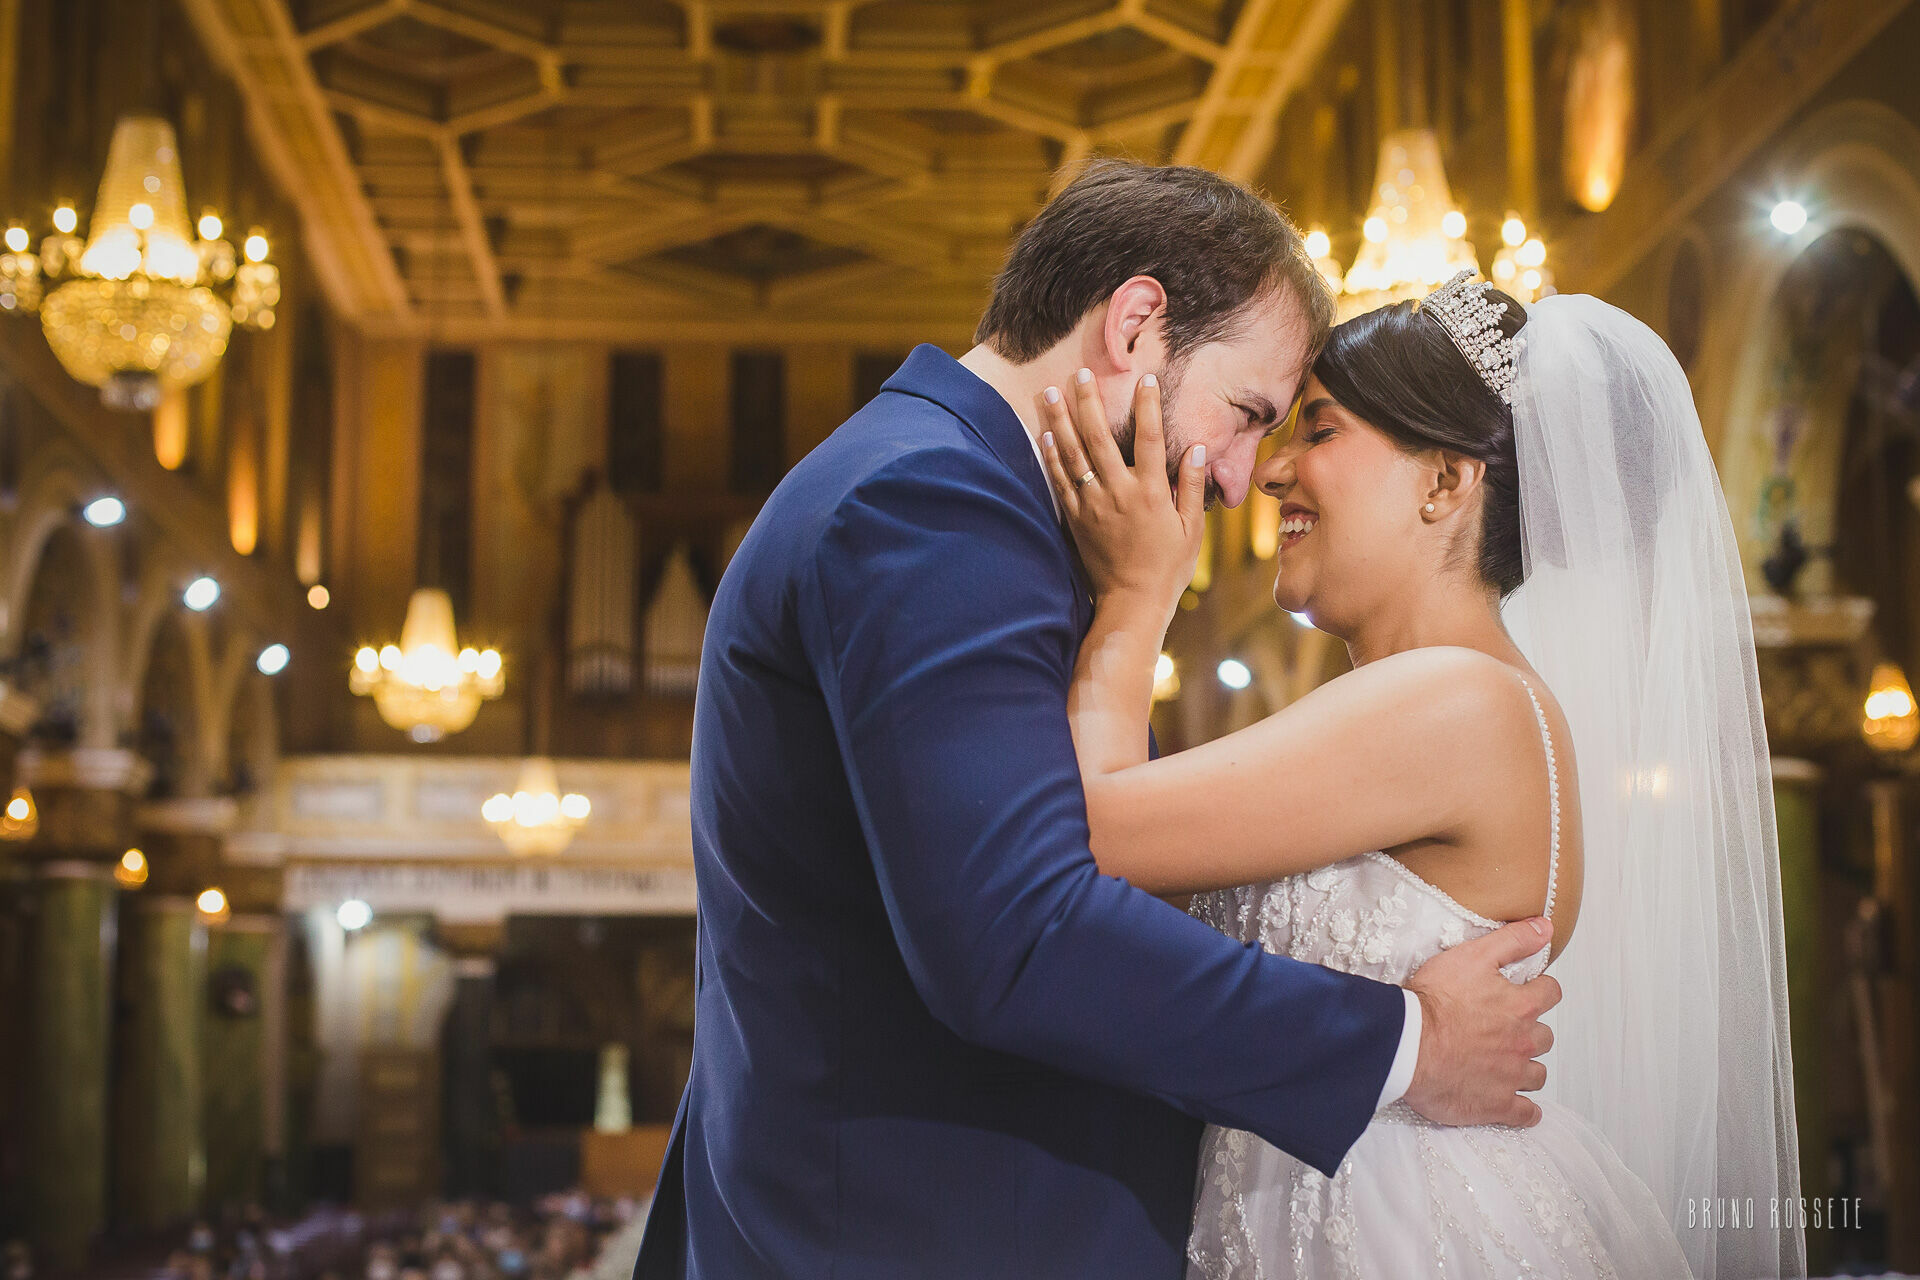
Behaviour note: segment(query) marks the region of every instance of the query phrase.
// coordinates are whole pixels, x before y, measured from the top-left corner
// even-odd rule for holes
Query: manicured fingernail
[[[1531,923],[1536,935],[1543,938],[1547,936],[1547,928],[1545,922],[1539,918],[1535,918]]]
[[[1077,383],[1084,385],[1088,383],[1092,380],[1092,375],[1090,369],[1086,368],[1082,368],[1077,371],[1075,377]]]
[[[1142,384],[1148,387],[1152,387],[1157,386],[1157,380],[1154,374],[1148,373],[1142,377]]]
[[[1206,458],[1206,446],[1203,444],[1193,446],[1192,453],[1193,463],[1197,466],[1201,466],[1205,464]]]
[[[1057,387],[1049,386],[1043,391],[1043,398],[1046,403],[1051,404],[1057,404],[1060,400],[1061,396]]]
[[[1051,448],[1055,445],[1052,431],[1043,432],[1042,440],[1044,447]]]

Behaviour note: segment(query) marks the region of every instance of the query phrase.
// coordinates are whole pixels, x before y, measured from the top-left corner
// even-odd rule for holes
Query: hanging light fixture
[[[54,211],[53,230],[32,253],[30,232],[18,221],[7,228],[0,264],[0,310],[38,311],[49,345],[71,377],[101,389],[102,402],[112,409],[147,412],[159,406],[164,392],[194,385],[210,375],[224,354],[232,327],[271,328],[280,291],[278,269],[266,261],[270,248],[262,231],[249,233],[239,262],[217,215],[207,211],[195,227],[189,224],[174,131],[166,119],[131,115],[117,121],[85,241],[77,235],[78,215],[66,204]]]
[[[1897,663],[1882,661],[1875,666],[1863,708],[1862,733],[1868,745],[1877,750],[1890,753],[1906,751],[1920,738],[1920,712],[1905,674]]]
[[[383,721],[421,743],[430,743],[470,726],[482,702],[499,697],[504,689],[501,655],[495,649],[458,648],[451,600],[443,589],[419,588],[410,599],[399,644],[359,648],[350,675],[350,690],[357,695],[372,697]]]
[[[1339,315],[1342,320],[1405,300],[1421,298],[1463,269],[1479,269],[1473,246],[1466,239],[1466,218],[1454,205],[1442,162],[1437,137],[1429,128],[1392,131],[1382,140],[1376,173],[1375,198],[1362,227],[1363,242],[1340,287]]]
[[[499,835],[511,853],[517,856],[552,856],[561,853],[571,842],[578,828],[586,822],[592,810],[587,796],[579,793],[560,793],[553,761],[542,756],[526,759],[513,794],[496,793],[482,805],[482,816]]]

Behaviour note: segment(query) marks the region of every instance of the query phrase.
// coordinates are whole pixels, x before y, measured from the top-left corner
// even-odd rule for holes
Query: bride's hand
[[[1133,467],[1127,465],[1112,436],[1095,380],[1083,369],[1072,386],[1073,408],[1057,388],[1048,388],[1042,404],[1043,425],[1042,451],[1049,477],[1095,591],[1100,598],[1125,593],[1165,608],[1168,617],[1193,576],[1204,530],[1205,446],[1194,446],[1182,461],[1178,499],[1169,487],[1158,381],[1149,373],[1138,382],[1134,399],[1135,437]]]

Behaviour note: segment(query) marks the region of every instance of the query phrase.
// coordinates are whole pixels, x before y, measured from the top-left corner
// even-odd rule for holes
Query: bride
[[[1115,431],[1075,429],[1109,421],[1092,382],[1046,397],[1045,465],[1099,598],[1069,705],[1100,869],[1167,897],[1193,895],[1193,912],[1246,943],[1400,984],[1438,951],[1529,915],[1553,920],[1554,948],[1508,972],[1518,982],[1551,963],[1564,991],[1537,1125],[1447,1129],[1396,1103],[1382,1109],[1331,1179],[1245,1132],[1210,1128],[1202,1148],[1189,1253],[1191,1277],[1603,1276],[1727,1280],[1803,1274],[1773,804],[1747,603],[1729,522],[1683,372],[1655,334],[1592,297],[1551,297],[1530,309],[1464,273],[1426,300],[1373,312],[1336,328],[1305,387],[1294,432],[1255,472],[1254,483],[1282,504],[1275,602],[1346,642],[1354,669],[1250,728],[1149,764],[1144,747],[1156,658],[1201,543],[1204,457],[1185,458],[1175,499],[1162,466],[1161,389],[1146,379]]]

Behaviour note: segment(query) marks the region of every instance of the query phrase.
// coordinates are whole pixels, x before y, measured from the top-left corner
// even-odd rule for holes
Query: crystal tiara
[[[1493,286],[1487,281],[1476,281],[1473,269],[1463,269],[1437,290],[1417,303],[1417,310],[1433,316],[1480,379],[1505,403],[1510,405],[1515,377],[1515,342],[1499,327],[1508,303],[1491,301],[1486,295]]]

